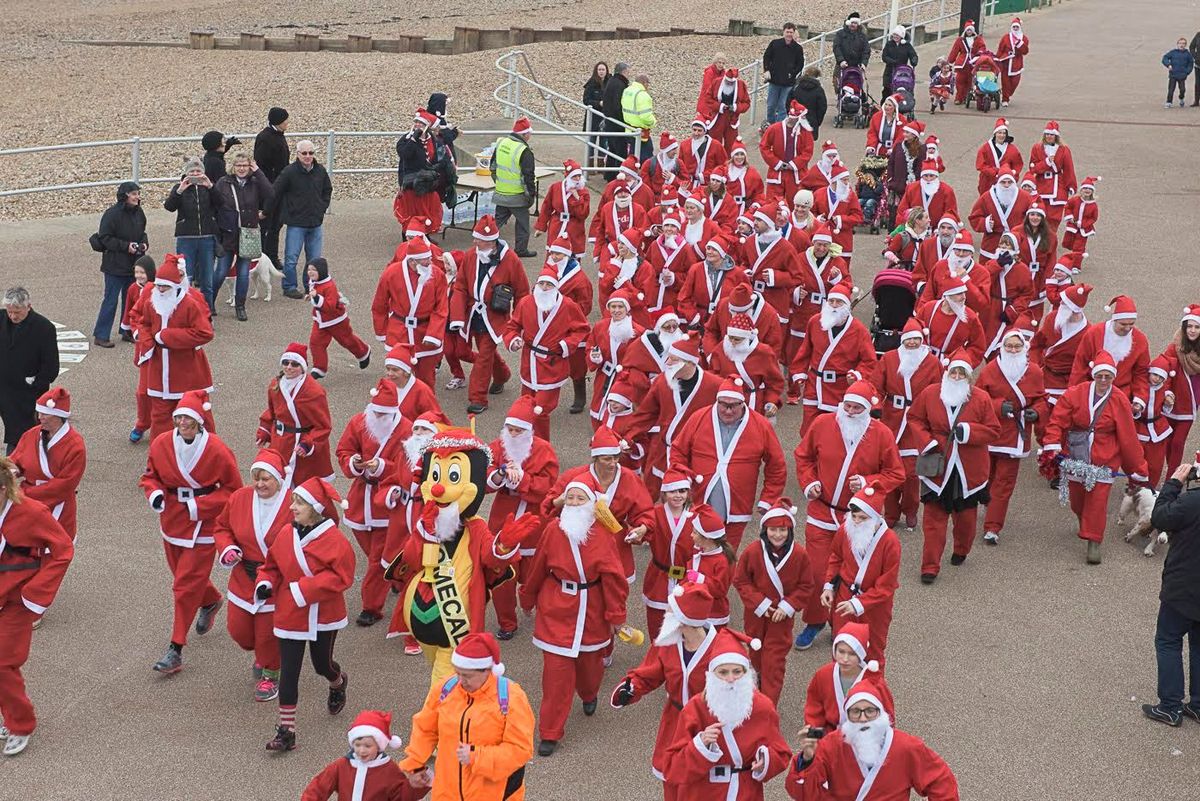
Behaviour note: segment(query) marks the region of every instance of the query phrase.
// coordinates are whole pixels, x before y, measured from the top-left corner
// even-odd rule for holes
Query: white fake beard
[[[1047,144],[1043,143],[1043,147],[1045,154],[1048,158],[1053,158],[1056,153],[1058,148],[1058,144]]]
[[[965,299],[959,300],[960,295],[952,295],[944,298],[946,304],[960,321],[965,321],[967,309]]]
[[[1024,376],[1028,366],[1028,349],[1023,349],[1017,353],[1011,353],[1002,348],[998,357],[998,362],[1001,372],[1010,383],[1015,384]]]
[[[1019,189],[1015,183],[1006,189],[998,185],[995,189],[995,196],[998,201],[1006,207],[1011,207],[1016,200]]]
[[[151,292],[152,305],[158,315],[162,318],[164,322],[170,317],[184,295],[183,291],[174,291],[160,292],[156,289]]]
[[[1086,318],[1082,317],[1077,321],[1073,322],[1070,319],[1075,312],[1067,306],[1065,302],[1061,302],[1055,316],[1055,330],[1059,332],[1063,337],[1067,337],[1071,336],[1086,325]]]
[[[946,404],[952,407],[959,407],[970,397],[971,385],[969,379],[952,379],[948,373],[942,376],[940,399]]]
[[[523,465],[531,452],[534,434],[532,430],[524,431],[519,435],[513,436],[506,429],[501,431],[501,439],[504,450],[510,462],[519,467]]]
[[[622,344],[632,339],[634,334],[632,317],[628,315],[620,320],[612,320],[609,327],[609,335],[611,341],[618,344]],[[615,357],[615,347],[613,351]]]
[[[594,505],[590,504],[579,506],[564,506],[559,516],[559,526],[570,542],[577,547],[584,545],[588,540],[591,528],[596,519]]]
[[[829,331],[834,327],[844,325],[850,316],[850,311],[847,305],[835,309],[825,302],[822,306],[820,314],[820,326],[823,331]]]
[[[834,152],[827,155],[823,154],[818,163],[819,170],[827,176],[833,164],[837,159],[839,155],[835,152]]]
[[[835,187],[837,198],[841,201],[846,200],[849,196],[851,189],[849,184],[845,182],[839,181]]]
[[[424,282],[428,280],[432,273],[432,264],[426,265],[419,265],[415,265],[415,270],[418,276],[419,282]]]
[[[860,558],[864,556],[879,527],[879,522],[871,518],[858,524],[848,515],[845,520],[844,525],[849,542],[853,550]]]
[[[663,347],[664,353],[675,343],[680,341],[686,338],[686,333],[678,329],[673,333],[669,333],[660,329],[657,333],[659,340]]]
[[[1110,321],[1105,324],[1103,344],[1104,349],[1113,357],[1114,363],[1118,364],[1130,354],[1133,342],[1132,331],[1124,336],[1118,336],[1113,329],[1113,325]]]
[[[869,426],[871,419],[870,415],[865,411],[854,416],[848,414],[843,405],[839,404],[835,412],[836,418],[843,441],[848,450],[856,445],[861,439]]]
[[[902,346],[898,349],[899,367],[899,373],[905,379],[910,379],[914,374],[929,352],[929,345],[922,344],[921,346],[911,349]]]
[[[632,203],[632,195],[619,195],[614,198],[614,201],[616,208],[623,209],[629,208]]]
[[[533,295],[536,306],[543,313],[548,312],[553,308],[558,299],[559,295],[558,290],[550,289],[549,290],[536,287],[533,290]]]
[[[666,156],[660,153],[660,165],[663,167],[664,171],[675,172],[677,162],[676,158]]]
[[[632,278],[636,272],[639,265],[638,257],[635,256],[618,261],[619,271],[614,280],[613,287],[617,288],[622,286]]]
[[[457,536],[461,523],[460,510],[458,504],[451,504],[445,507],[439,507],[435,523],[435,535],[438,541],[442,543],[449,542]]]
[[[923,193],[926,198],[931,198],[939,189],[941,184],[940,179],[936,178],[931,181],[922,181],[921,184]]]
[[[771,229],[758,235],[757,240],[760,245],[764,247],[768,246],[777,240],[781,238],[781,233],[776,229]]]
[[[740,725],[748,719],[752,711],[756,681],[754,672],[751,668],[741,677],[733,682],[727,682],[710,671],[706,672],[704,696],[706,704],[713,715],[724,726],[732,729]]]
[[[433,437],[433,433],[418,433],[414,432],[404,443],[404,447],[405,453],[411,467],[415,468],[419,466],[423,456],[423,449]]]
[[[681,387],[681,383],[678,375],[687,362],[681,362],[671,367],[667,367],[667,376],[668,382],[672,389],[678,391]]]
[[[950,247],[954,239],[954,234],[943,234],[939,232],[937,236],[939,244],[943,251]]]
[[[737,345],[733,345],[727,338],[723,340],[723,349],[726,356],[732,361],[740,363],[744,361],[753,350],[755,345],[754,341],[750,339],[746,339]]]
[[[395,413],[381,416],[370,410],[366,410],[364,417],[365,429],[376,442],[382,444],[388,439],[395,428],[399,415]]]
[[[853,723],[848,720],[842,723],[840,728],[845,740],[851,747],[857,760],[869,769],[874,768],[880,761],[886,736],[891,726],[891,720],[886,711],[881,710],[878,718],[872,721]]]
[[[674,612],[669,607],[664,613],[663,619],[658,636],[655,639],[655,645],[662,646],[672,646],[677,644],[682,641],[681,622]]]

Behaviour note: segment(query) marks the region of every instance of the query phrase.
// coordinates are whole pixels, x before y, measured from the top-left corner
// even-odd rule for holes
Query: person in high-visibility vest
[[[622,112],[623,120],[630,129],[640,129],[641,133],[639,151],[639,161],[645,161],[653,156],[653,146],[650,134],[651,129],[658,125],[653,109],[653,101],[647,90],[649,80],[647,74],[639,74],[624,90],[622,97]]]
[[[533,129],[527,117],[521,117],[515,122],[511,133],[497,140],[491,160],[490,167],[491,176],[495,185],[494,198],[496,206],[495,218],[498,226],[502,227],[510,217],[515,218],[515,243],[517,256],[524,258],[535,256],[536,252],[529,249],[529,240],[531,231],[529,210],[536,200],[536,187],[534,173],[534,155],[528,144]]]

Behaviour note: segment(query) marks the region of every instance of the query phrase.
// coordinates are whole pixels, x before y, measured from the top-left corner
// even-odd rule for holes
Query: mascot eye
[[[453,465],[448,468],[447,474],[448,482],[451,484],[456,484],[460,482],[461,478],[461,470],[458,465]]]
[[[435,483],[440,483],[440,466],[436,465],[436,464],[432,466],[430,474],[430,479]]]

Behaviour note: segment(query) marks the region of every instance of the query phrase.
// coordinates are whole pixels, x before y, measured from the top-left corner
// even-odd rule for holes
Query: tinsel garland
[[[1059,464],[1062,480],[1059,485],[1059,501],[1062,506],[1067,506],[1069,502],[1069,479],[1074,479],[1082,483],[1086,491],[1092,491],[1097,483],[1103,483],[1110,482],[1113,476],[1113,471],[1108,467],[1094,465],[1086,461],[1068,458],[1063,458]]]

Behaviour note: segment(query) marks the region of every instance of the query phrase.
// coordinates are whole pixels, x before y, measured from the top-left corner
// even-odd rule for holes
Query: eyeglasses
[[[314,151],[298,151],[298,155],[305,156],[310,156],[315,154]]]
[[[880,715],[880,711],[877,707],[871,706],[866,707],[853,707],[847,710],[847,718],[852,721],[857,720],[863,720],[868,721],[876,719]]]

